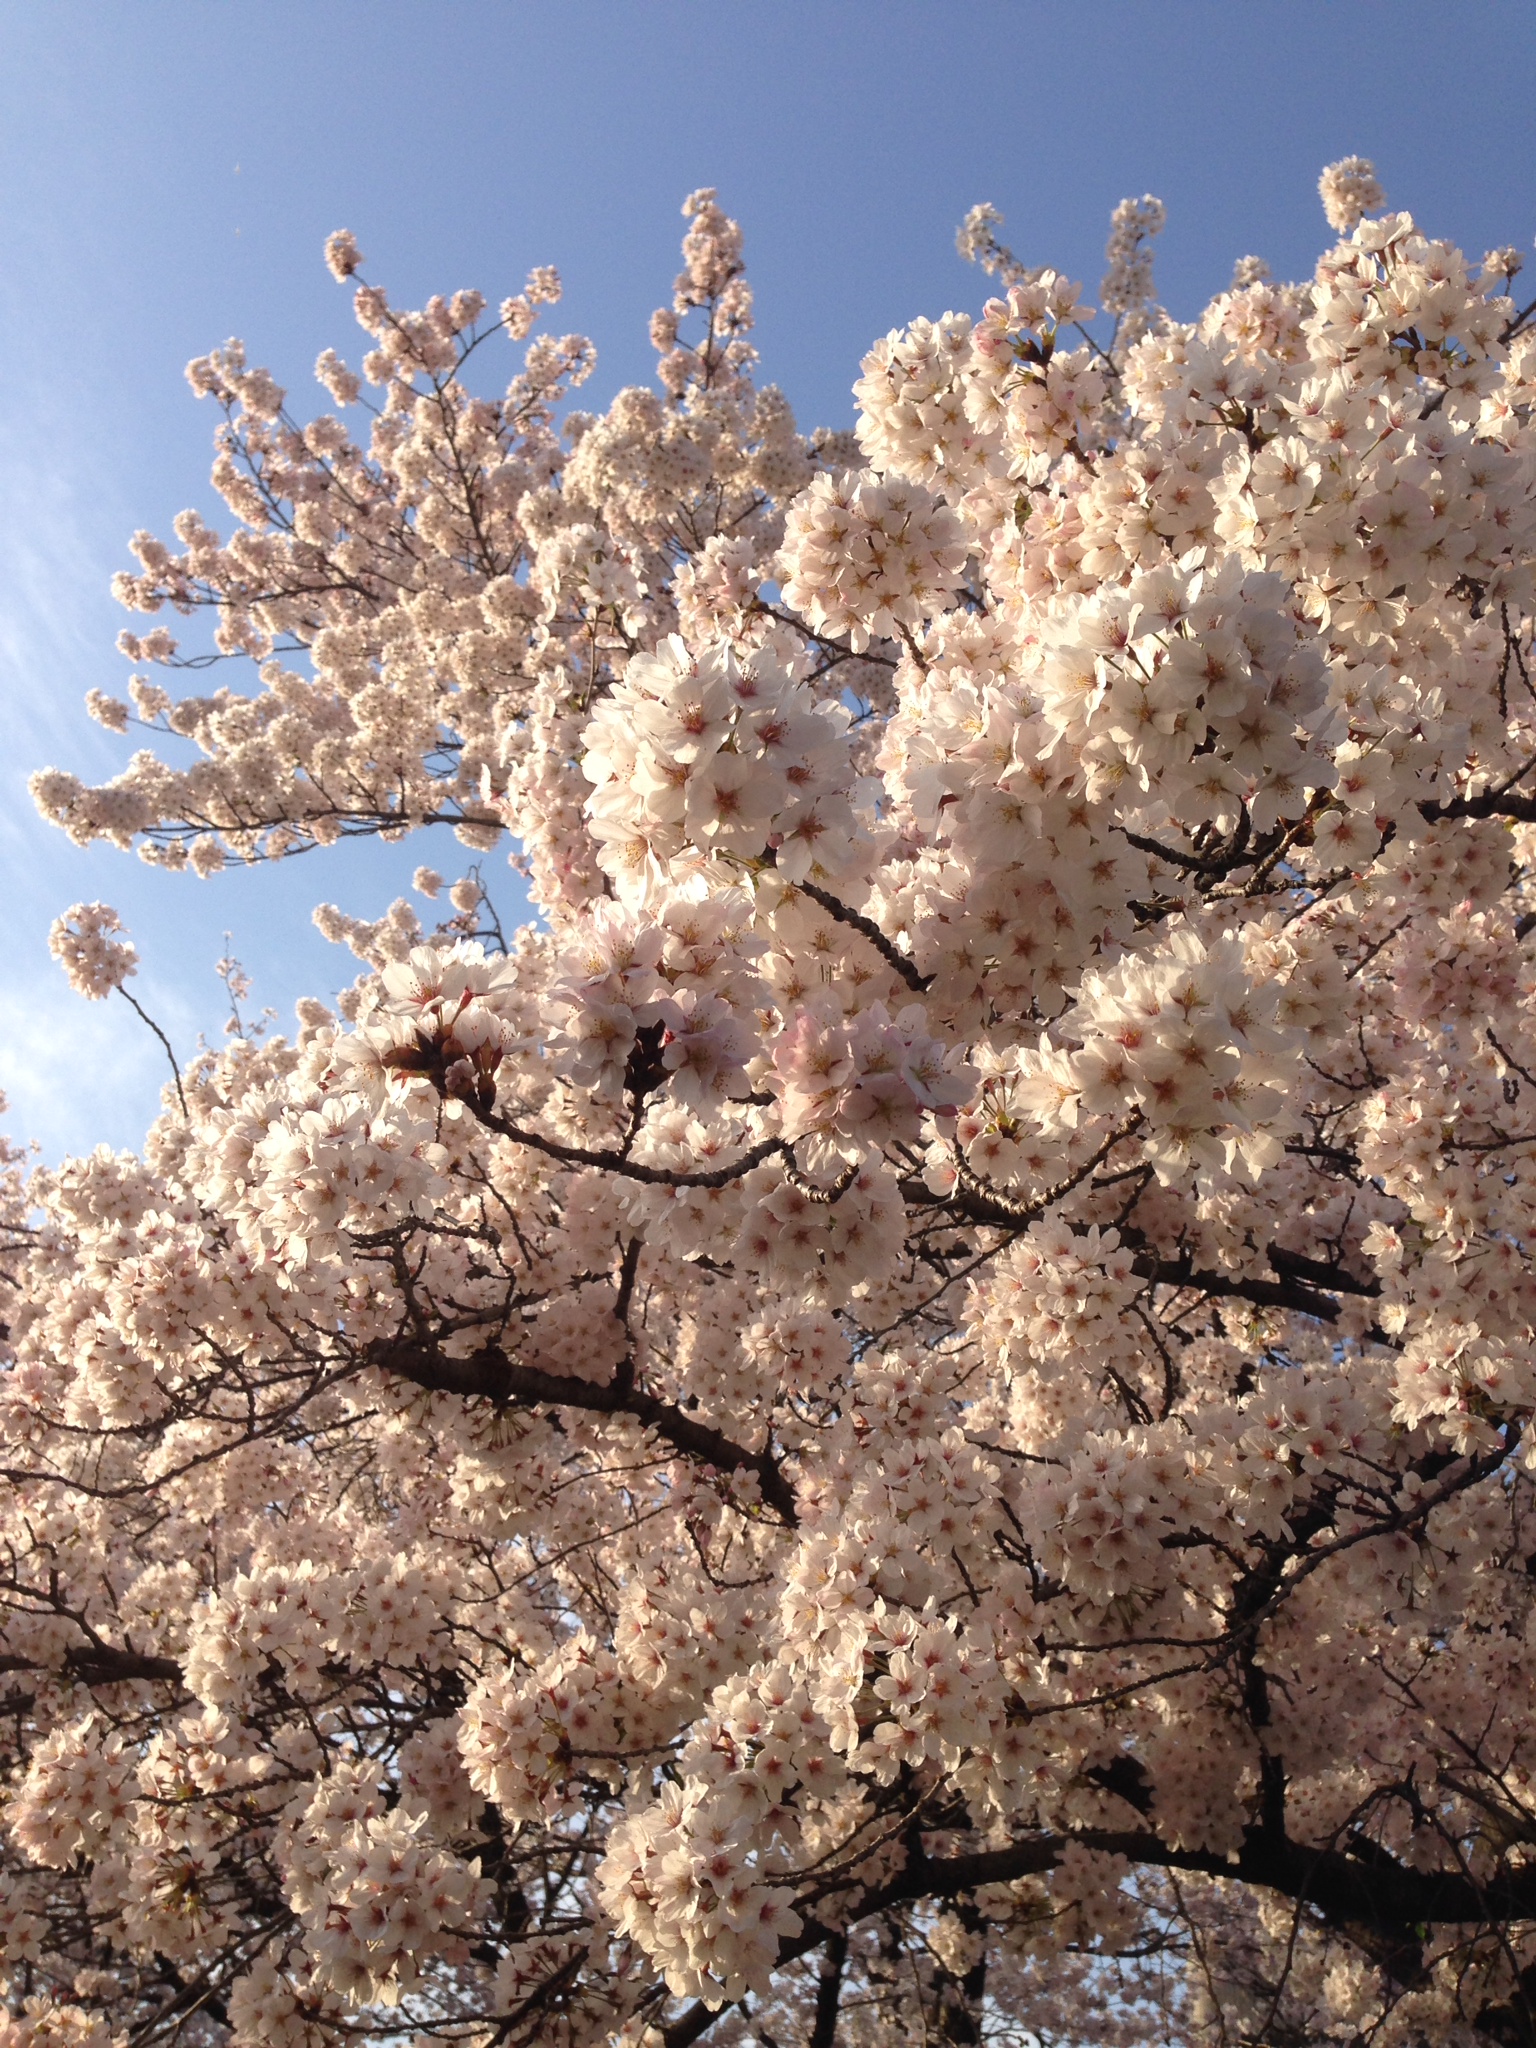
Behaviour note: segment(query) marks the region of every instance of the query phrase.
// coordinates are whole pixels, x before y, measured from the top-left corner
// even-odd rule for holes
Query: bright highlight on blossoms
[[[332,409],[309,416],[232,342],[190,369],[216,409],[224,531],[185,513],[172,545],[137,536],[128,699],[93,698],[103,724],[151,736],[106,788],[41,773],[37,800],[81,844],[102,837],[199,874],[361,835],[422,832],[432,864],[377,922],[316,913],[363,969],[336,1012],[307,1001],[293,1040],[240,1031],[181,1070],[142,1151],[9,1178],[0,1658],[2,2048],[312,2048],[1050,2043],[1511,2044],[1536,2040],[1536,676],[1536,310],[1513,297],[1514,251],[1475,262],[1384,205],[1372,166],[1348,158],[1320,183],[1334,242],[1306,282],[1275,283],[1255,258],[1189,323],[1155,302],[1151,196],[1117,208],[1100,299],[1012,254],[983,206],[960,236],[1000,295],[888,335],[863,361],[857,434],[804,434],[757,370],[739,232],[707,190],[688,200],[684,272],[653,324],[659,385],[571,411],[591,345],[537,331],[560,286],[545,270],[493,312],[476,292],[395,308],[346,234],[327,249],[365,333],[362,358],[318,363]],[[61,918],[54,948],[84,994],[120,987],[135,957],[104,904]],[[178,694],[182,621],[203,616],[240,686]],[[527,872],[539,920],[504,935],[488,855],[501,848]]]

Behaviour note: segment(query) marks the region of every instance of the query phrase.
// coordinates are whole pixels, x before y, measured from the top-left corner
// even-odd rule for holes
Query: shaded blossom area
[[[653,323],[658,385],[572,411],[592,347],[540,330],[560,290],[547,270],[493,312],[477,292],[395,308],[346,234],[327,247],[366,336],[360,365],[320,358],[332,411],[306,418],[234,342],[190,368],[215,408],[227,534],[186,513],[171,544],[137,536],[128,695],[92,709],[146,744],[104,788],[48,769],[35,795],[61,827],[202,875],[363,835],[422,833],[436,863],[378,921],[316,913],[362,969],[336,1010],[307,1001],[292,1038],[241,1030],[179,1071],[142,1151],[3,1173],[5,1368],[0,1374],[0,2048],[688,2048],[885,2048],[920,2041],[1470,2048],[1536,2040],[1536,1183],[1535,330],[1508,249],[1475,264],[1385,205],[1371,165],[1345,159],[1320,184],[1334,242],[1304,284],[1271,282],[1257,258],[1191,323],[1155,302],[1156,199],[1117,209],[1098,316],[1073,282],[1015,257],[986,206],[960,232],[999,295],[886,336],[862,364],[857,434],[803,433],[757,367],[739,231],[708,190],[688,200],[684,273]],[[137,957],[108,905],[63,915],[53,946],[83,994],[125,994]],[[526,871],[540,921],[504,934],[484,857],[502,848]]]

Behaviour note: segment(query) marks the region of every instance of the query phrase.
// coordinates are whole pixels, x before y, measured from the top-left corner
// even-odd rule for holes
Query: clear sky
[[[851,423],[850,383],[872,338],[916,315],[979,303],[984,282],[954,255],[954,227],[977,199],[1002,208],[1014,248],[1097,286],[1109,211],[1122,195],[1155,192],[1169,209],[1156,260],[1163,303],[1189,315],[1253,252],[1280,277],[1306,274],[1326,236],[1314,185],[1322,164],[1350,152],[1374,157],[1392,203],[1480,254],[1536,233],[1536,7],[1523,0],[724,0],[62,0],[7,0],[0,19],[0,681],[7,713],[0,767],[0,1071],[15,1135],[39,1139],[45,1154],[140,1138],[164,1077],[163,1054],[122,1003],[83,1004],[45,953],[48,922],[73,900],[101,897],[120,906],[144,958],[134,989],[185,1051],[223,1024],[214,966],[226,929],[273,1007],[344,985],[356,965],[309,928],[316,899],[377,915],[433,848],[357,846],[207,883],[161,875],[110,849],[81,853],[31,815],[25,776],[49,763],[98,779],[122,765],[127,745],[87,721],[83,692],[126,684],[108,582],[135,527],[164,533],[184,505],[224,513],[206,481],[213,419],[182,382],[188,358],[237,333],[303,404],[323,405],[309,372],[321,347],[357,355],[357,329],[319,254],[328,231],[350,226],[397,304],[473,284],[495,302],[542,261],[559,266],[568,290],[558,321],[596,339],[600,364],[583,404],[650,375],[647,316],[671,289],[685,193],[711,183],[745,226],[765,375],[784,386],[803,425]]]

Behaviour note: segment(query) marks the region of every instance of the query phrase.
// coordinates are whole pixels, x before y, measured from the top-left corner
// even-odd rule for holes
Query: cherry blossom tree
[[[659,385],[571,411],[592,348],[534,333],[559,284],[543,270],[493,315],[477,292],[395,308],[344,233],[328,245],[369,343],[359,368],[320,358],[334,410],[309,419],[232,343],[190,369],[221,415],[215,476],[233,523],[136,538],[129,700],[92,700],[105,725],[161,733],[105,788],[46,771],[37,800],[80,843],[105,838],[200,875],[369,833],[479,857],[371,922],[317,913],[363,966],[336,1012],[305,1001],[295,1037],[239,1033],[179,1071],[141,1153],[0,1169],[8,1352],[0,1382],[4,2048],[738,2043],[1512,2043],[1536,2040],[1536,973],[1535,320],[1511,295],[1512,250],[1475,264],[1385,205],[1370,164],[1351,158],[1322,176],[1332,244],[1306,283],[1273,283],[1256,258],[1190,323],[1155,303],[1153,198],[1117,209],[1098,317],[1072,282],[1016,258],[986,206],[960,232],[999,296],[886,336],[863,362],[857,434],[800,434],[780,392],[757,381],[739,232],[707,190],[688,200],[684,274],[652,325]],[[122,989],[136,957],[106,905],[61,918],[54,947],[86,994]],[[525,867],[538,921],[505,934],[483,858],[501,846]],[[188,695],[174,673],[244,661],[255,681]]]

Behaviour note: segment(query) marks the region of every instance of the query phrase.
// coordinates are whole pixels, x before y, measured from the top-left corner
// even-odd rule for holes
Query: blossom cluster
[[[848,714],[834,701],[819,700],[772,643],[738,661],[728,645],[715,644],[696,656],[675,636],[656,656],[635,657],[583,735],[583,771],[595,786],[586,808],[602,864],[623,901],[638,901],[687,854],[745,862],[773,852],[776,865],[792,881],[835,866],[854,829],[845,734]]]
[[[77,904],[54,921],[49,933],[49,950],[64,968],[73,989],[91,1000],[102,1000],[137,972],[137,952],[131,941],[118,935],[126,931],[116,911],[104,903]]]

